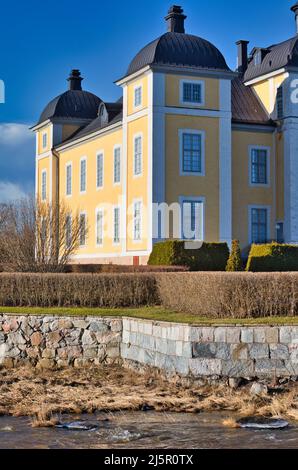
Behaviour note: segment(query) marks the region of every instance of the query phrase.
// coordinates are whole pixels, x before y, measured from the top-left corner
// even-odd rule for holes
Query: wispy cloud
[[[33,133],[29,129],[29,124],[9,123],[0,123],[0,189],[1,191],[0,196],[2,200],[6,198],[5,194],[19,195],[30,192],[34,193],[34,176],[35,154],[35,141]]]
[[[19,200],[27,196],[27,195],[19,185],[8,182],[1,182],[0,180],[0,203],[6,203],[14,201]]]

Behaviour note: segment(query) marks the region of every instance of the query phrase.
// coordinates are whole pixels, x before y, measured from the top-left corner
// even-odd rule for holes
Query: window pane
[[[183,238],[190,240],[198,240],[202,238],[202,202],[198,201],[184,201],[182,209],[183,233]]]
[[[103,156],[104,155],[100,154],[98,155],[97,156],[97,188],[99,188],[103,187]]]
[[[71,216],[67,216],[66,219],[66,238],[66,246],[68,249],[71,245],[72,241],[72,221]]]
[[[251,229],[252,233],[252,242],[255,243],[266,243],[267,241],[268,225],[267,218],[268,220],[268,213],[267,209],[259,209],[255,208],[251,210],[251,221],[252,225]]]
[[[81,192],[85,192],[86,190],[86,160],[81,160],[80,171],[80,190]]]
[[[47,175],[45,170],[42,174],[42,200],[45,201],[47,196]]]
[[[84,214],[80,214],[80,245],[83,246],[86,244],[86,215]]]
[[[254,184],[267,184],[268,180],[267,169],[267,151],[262,149],[253,149],[251,155],[251,183]]]
[[[140,175],[142,172],[142,139],[141,137],[137,137],[135,140],[134,147],[135,152],[134,157],[134,174],[136,175]]]
[[[143,88],[139,87],[135,89],[135,99],[134,103],[135,107],[137,107],[141,105],[142,101],[142,89]]]
[[[183,171],[193,173],[201,173],[202,169],[201,154],[201,135],[195,134],[183,134]]]
[[[67,165],[66,170],[66,195],[71,195],[72,189],[72,169],[71,165]]]
[[[116,148],[114,152],[114,183],[120,183],[121,176],[120,157],[120,148]]]
[[[137,241],[141,240],[141,209],[142,205],[141,202],[136,202],[134,205],[134,240]]]
[[[118,208],[114,208],[114,243],[119,243],[120,241],[120,209]]]
[[[201,84],[189,83],[184,83],[183,86],[183,100],[184,102],[195,103],[201,103],[202,99],[202,88]]]
[[[96,219],[97,227],[96,231],[97,235],[97,240],[96,238],[97,245],[102,245],[103,243],[103,215],[102,211],[98,211],[97,214],[97,221]]]

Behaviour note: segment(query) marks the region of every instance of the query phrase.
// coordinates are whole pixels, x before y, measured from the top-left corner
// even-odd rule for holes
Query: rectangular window
[[[203,86],[202,82],[182,82],[182,102],[191,104],[202,105],[203,103]]]
[[[268,209],[264,208],[251,208],[251,239],[252,243],[258,244],[267,243],[268,239]]]
[[[80,246],[85,246],[86,244],[86,215],[85,213],[81,213],[80,216]]]
[[[134,241],[140,241],[141,239],[141,219],[142,205],[141,201],[138,201],[134,203],[134,210],[133,229],[134,227],[133,237]]]
[[[182,135],[182,173],[193,174],[203,174],[202,167],[202,133],[190,133],[184,132]]]
[[[121,180],[121,151],[120,147],[118,147],[114,149],[114,184],[119,184]]]
[[[72,192],[72,166],[71,164],[67,164],[66,167],[66,196],[71,196]]]
[[[97,183],[96,184],[98,189],[103,187],[104,171],[104,166],[103,168],[104,163],[104,159],[103,154],[98,154],[97,157],[97,168],[96,179]]]
[[[47,197],[47,172],[48,171],[44,170],[42,172],[41,196],[42,201],[45,201]]]
[[[182,209],[182,238],[188,240],[196,240],[203,241],[203,202],[198,200],[183,200]]]
[[[81,193],[86,192],[86,186],[87,168],[87,162],[85,158],[80,160],[80,191]]]
[[[261,149],[253,148],[251,151],[251,184],[259,184],[268,185],[268,149]]]
[[[142,174],[142,138],[143,137],[139,136],[134,139],[134,175],[137,176]]]
[[[42,145],[43,149],[46,149],[47,147],[47,133],[43,133],[42,138]]]
[[[67,248],[70,248],[72,243],[72,219],[70,215],[68,215],[67,217],[66,215],[65,226],[65,243]]]
[[[102,210],[98,210],[96,213],[96,244],[99,246],[103,245],[103,222],[104,224],[103,212]]]
[[[114,232],[113,241],[115,244],[119,244],[120,242],[120,209],[119,207],[115,207],[114,210]]]
[[[140,86],[138,87],[136,87],[134,91],[134,107],[136,108],[141,106],[142,104],[142,87]]]

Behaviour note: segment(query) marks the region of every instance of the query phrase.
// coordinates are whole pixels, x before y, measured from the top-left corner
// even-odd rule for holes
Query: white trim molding
[[[137,83],[134,85],[133,92],[133,110],[136,112],[143,108],[143,84],[141,83]],[[140,89],[141,91],[141,95],[140,104],[138,105],[135,104],[136,96],[136,91]]]
[[[231,100],[231,82],[228,78],[227,80],[220,80],[220,104],[221,112],[225,114],[220,117],[219,124],[219,204],[219,237],[221,242],[226,242],[230,247],[232,243],[232,123]]]
[[[120,186],[122,181],[122,145],[120,144],[115,144],[113,147],[113,173],[112,171],[113,186]],[[115,183],[115,151],[119,149],[120,151],[119,161],[120,169],[120,181],[116,181]]]
[[[72,161],[70,161],[65,163],[65,196],[68,198],[72,197],[73,189],[73,166]],[[71,185],[71,190],[69,194],[68,191],[67,177],[68,179],[67,170],[69,166],[71,169],[71,182],[70,187]]]
[[[102,248],[104,244],[104,232],[105,216],[104,212],[105,212],[103,208],[97,207],[95,210],[95,246],[99,248]],[[101,243],[98,243],[98,229],[97,218],[98,214],[101,214],[102,218],[102,234]]]
[[[271,166],[271,147],[268,146],[250,145],[248,147],[248,161],[249,169],[248,167],[249,181],[249,185],[250,187],[259,188],[269,188],[271,185],[271,170],[270,172]],[[262,150],[266,151],[266,169],[267,183],[253,183],[252,180],[252,151],[254,150]]]
[[[41,172],[41,201],[43,201],[43,202],[47,200],[48,190],[47,172],[47,169],[43,169]],[[43,180],[45,174],[45,196],[43,193]]]
[[[285,119],[283,128],[284,134],[284,205],[284,229],[285,243],[298,244],[298,157],[298,117],[296,118],[289,118]]]
[[[206,133],[204,130],[188,129],[178,129],[179,137],[179,162],[180,176],[194,176],[192,177],[198,176],[205,177],[205,147]],[[183,166],[184,149],[183,144],[183,136],[186,134],[197,135],[201,137],[201,172],[192,172],[184,171]]]

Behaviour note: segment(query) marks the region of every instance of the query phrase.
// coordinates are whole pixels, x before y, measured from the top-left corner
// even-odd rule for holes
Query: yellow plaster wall
[[[209,242],[214,242],[219,241],[219,120],[215,118],[168,115],[166,117],[166,202],[169,204],[179,201],[179,196],[198,197],[205,197],[206,201],[205,208],[205,240]],[[180,176],[179,153],[179,129],[185,129],[202,130],[206,132],[205,145],[205,164],[206,176]]]
[[[122,128],[109,133],[96,139],[64,151],[60,153],[60,173],[59,177],[60,195],[60,201],[64,200],[73,213],[77,211],[87,213],[87,221],[89,228],[87,246],[78,251],[78,255],[120,253],[122,249],[121,245],[114,245],[112,240],[113,232],[113,205],[121,205],[122,201],[121,197],[123,189],[123,174],[121,185],[113,185],[113,164],[114,146],[118,144],[122,146]],[[101,208],[105,209],[104,220],[105,228],[109,230],[109,234],[103,241],[103,246],[99,248],[96,244],[96,208]],[[97,190],[96,185],[96,154],[104,150],[104,185],[102,189]],[[83,156],[87,157],[87,190],[85,194],[80,194],[79,180],[80,176],[80,160]],[[66,164],[72,161],[72,197],[66,197]],[[121,156],[121,166],[123,172],[123,150]],[[123,217],[123,211],[121,211],[121,217]]]
[[[219,110],[220,106],[219,91],[219,80],[217,79],[202,77],[204,78],[194,77],[180,76],[168,74],[166,76],[166,106],[175,107],[185,107],[186,105],[180,102],[180,85],[181,81],[185,80],[189,80],[191,81],[196,80],[205,82],[205,104],[202,106],[195,106],[187,105],[187,107],[203,108],[215,110]]]
[[[232,174],[233,216],[233,238],[239,240],[242,249],[247,249],[249,242],[249,228],[248,223],[249,205],[265,205],[271,207],[271,237],[274,238],[275,234],[275,205],[274,190],[275,186],[274,169],[274,148],[273,143],[274,135],[269,133],[262,133],[237,131],[233,130],[232,135]],[[249,146],[253,145],[270,147],[270,187],[256,187],[250,186],[249,175]]]
[[[127,139],[128,147],[127,176],[127,205],[128,209],[127,216],[127,249],[135,251],[146,250],[148,245],[147,233],[148,225],[148,116],[143,117],[128,123],[128,141]],[[137,199],[142,201],[143,212],[142,215],[142,242],[133,242],[133,201]],[[134,153],[134,136],[138,134],[142,134],[143,152],[143,158],[142,175],[137,177],[133,175]]]
[[[148,107],[148,75],[142,75],[142,76],[130,82],[129,83],[127,87],[127,101],[128,99],[127,105],[128,109],[126,114],[131,115],[144,109]],[[142,104],[139,108],[134,108],[134,91],[136,87],[141,86],[142,86]]]

